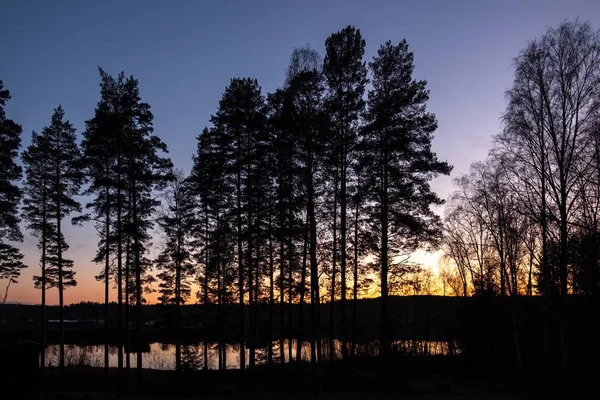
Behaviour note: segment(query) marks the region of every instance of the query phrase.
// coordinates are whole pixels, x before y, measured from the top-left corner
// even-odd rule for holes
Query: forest
[[[98,236],[97,249],[89,249],[106,294],[97,335],[104,346],[103,370],[109,375],[109,345],[116,346],[116,372],[122,378],[135,368],[138,379],[142,379],[142,348],[151,314],[168,313],[170,338],[175,342],[175,373],[187,370],[181,344],[192,334],[213,336],[217,344],[219,370],[227,369],[226,342],[236,341],[239,369],[274,371],[279,364],[305,363],[314,384],[327,364],[349,365],[362,357],[376,360],[384,376],[400,364],[399,330],[410,312],[417,330],[433,332],[458,348],[450,351],[463,369],[487,367],[490,376],[507,376],[512,390],[533,387],[563,388],[574,379],[583,379],[583,362],[596,353],[592,329],[600,283],[600,36],[588,22],[565,21],[533,40],[513,59],[514,81],[505,93],[506,107],[487,159],[472,164],[469,173],[453,176],[454,192],[444,200],[430,186],[435,178],[452,174],[452,166],[431,150],[438,122],[427,106],[430,96],[426,81],[414,79],[415,58],[406,41],[382,43],[372,60],[364,60],[366,41],[359,29],[351,25],[327,37],[323,56],[309,46],[294,48],[281,87],[265,94],[256,78],[232,77],[210,117],[210,126],[200,128],[191,171],[186,173],[171,161],[165,142],[154,132],[152,107],[143,100],[136,77],[122,72],[114,76],[99,67],[99,99],[82,132],[76,131],[60,104],[53,110],[47,126],[31,133],[31,144],[21,150],[22,128],[3,111],[11,96],[0,80],[0,267],[3,311],[7,316],[9,290],[24,268],[37,268],[33,284],[40,292],[40,306],[34,308],[41,375],[63,376],[69,369],[65,361],[65,315],[75,311],[62,300],[64,291],[77,284],[77,275],[63,231],[66,224],[93,224]],[[24,265],[19,245],[26,233],[36,238],[40,265]],[[438,274],[410,258],[419,250],[442,253]],[[45,351],[50,333],[60,348],[56,368],[48,366]],[[159,291],[160,313],[147,304],[147,294]],[[46,292],[57,290],[59,306],[46,306]],[[366,339],[374,345],[364,354],[357,349]],[[58,321],[58,329],[48,327],[49,314]],[[445,296],[416,298],[408,295],[425,293]],[[292,355],[292,335],[296,340],[295,361]],[[196,369],[208,369],[206,358]]]

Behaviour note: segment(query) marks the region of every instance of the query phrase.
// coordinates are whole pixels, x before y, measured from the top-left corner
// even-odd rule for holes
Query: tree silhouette
[[[251,291],[253,266],[251,261],[253,248],[252,231],[252,224],[255,205],[252,201],[252,194],[251,179],[257,158],[256,150],[260,142],[259,136],[264,132],[266,119],[264,99],[257,81],[252,79],[239,79],[232,79],[225,91],[219,104],[219,109],[211,118],[215,131],[222,136],[219,140],[222,146],[221,153],[225,158],[225,163],[229,162],[226,172],[235,187],[235,217],[237,232],[238,293],[239,297],[240,327],[240,368],[244,369],[246,365],[245,356],[245,285],[246,274],[248,277],[248,287]],[[253,300],[250,292],[249,300]]]
[[[280,89],[268,96],[270,113],[269,118],[269,125],[272,132],[271,137],[274,161],[274,189],[272,209],[274,214],[271,218],[273,239],[277,244],[271,243],[270,251],[273,262],[277,261],[279,265],[278,282],[279,306],[279,335],[280,363],[284,364],[284,326],[285,322],[284,318],[285,290],[287,285],[289,290],[291,284],[285,275],[286,264],[290,275],[293,267],[293,261],[289,257],[285,258],[285,246],[288,245],[288,254],[294,254],[291,250],[294,240],[294,234],[297,222],[295,216],[298,208],[297,189],[298,180],[295,174],[296,162],[296,143],[294,135],[290,128],[291,124],[291,104],[289,96],[289,90]],[[301,58],[296,56],[292,53],[292,60]],[[291,297],[287,300],[291,302]]]
[[[359,119],[365,108],[365,102],[363,98],[367,77],[366,63],[362,61],[365,49],[365,41],[362,37],[360,31],[352,26],[348,26],[342,30],[331,35],[325,42],[326,54],[324,61],[323,72],[328,85],[327,106],[332,116],[335,132],[331,139],[331,151],[335,154],[331,157],[335,165],[335,170],[339,172],[340,187],[339,192],[340,209],[341,303],[341,331],[342,357],[346,357],[348,352],[346,342],[347,324],[346,307],[347,289],[346,272],[347,258],[347,212],[349,169],[355,149]],[[335,295],[334,287],[335,281],[335,261],[333,265],[332,292],[332,306]],[[337,173],[334,184],[334,199],[337,192]],[[334,228],[336,224],[335,218],[336,206],[334,200]]]
[[[22,261],[23,256],[19,250],[6,241],[16,242],[24,240],[19,227],[18,205],[22,194],[21,189],[13,183],[21,178],[22,169],[15,161],[21,141],[20,135],[22,131],[21,127],[12,120],[7,118],[4,109],[5,104],[10,98],[10,92],[5,89],[0,79],[0,280],[8,280],[2,303],[6,301],[10,284],[16,283],[22,269],[27,267]]]
[[[596,141],[597,124],[596,119],[598,104],[596,89],[600,74],[600,33],[593,31],[589,24],[568,20],[555,29],[550,29],[539,39],[531,42],[515,60],[515,79],[512,87],[507,93],[508,103],[504,118],[505,130],[497,139],[499,150],[511,161],[514,180],[527,189],[529,195],[524,203],[528,208],[530,218],[540,227],[542,255],[539,281],[542,292],[546,297],[545,356],[550,357],[549,352],[551,329],[557,330],[559,340],[561,367],[565,367],[567,356],[566,347],[565,306],[564,299],[569,291],[569,240],[571,227],[578,218],[581,197],[589,183],[594,181]],[[557,327],[549,311],[549,297],[559,296]]]
[[[59,295],[60,343],[60,370],[63,375],[65,363],[64,342],[64,291],[66,287],[77,285],[74,279],[73,260],[65,259],[62,253],[69,249],[62,232],[62,220],[73,212],[81,211],[81,205],[73,198],[79,194],[84,177],[81,167],[81,155],[76,139],[75,130],[69,121],[64,121],[64,111],[60,106],[55,109],[49,126],[44,127],[40,136],[33,132],[32,143],[23,156],[27,176],[25,217],[30,224],[30,228],[42,236],[42,277],[36,277],[37,286],[41,288],[44,297],[46,287],[57,287]],[[43,194],[38,193],[41,185]]]
[[[594,148],[591,134],[595,128],[594,118],[597,101],[594,90],[600,71],[600,37],[589,25],[576,22],[565,22],[556,29],[551,29],[539,40],[531,42],[516,60],[515,82],[507,94],[509,101],[504,118],[506,129],[498,139],[501,146],[510,154],[517,166],[531,171],[537,175],[539,183],[527,182],[532,189],[537,189],[537,185],[541,186],[542,218],[542,234],[546,241],[550,223],[555,221],[560,244],[559,269],[560,278],[558,290],[563,296],[567,294],[568,234],[568,225],[577,209],[573,207],[580,194],[579,183],[584,182],[590,171],[592,157],[586,151]],[[547,275],[545,279],[546,292],[551,291]],[[542,268],[550,268],[545,261]],[[530,173],[522,177],[532,177]]]
[[[318,71],[308,71],[296,75],[288,88],[293,111],[291,124],[296,142],[299,167],[299,174],[303,190],[306,194],[306,211],[308,223],[309,250],[311,289],[311,367],[314,375],[316,364],[316,341],[319,336],[319,297],[318,293],[319,275],[317,260],[317,227],[315,211],[319,185],[317,177],[323,165],[324,159],[324,143],[326,135],[330,132],[329,120],[323,104],[324,84],[323,75]]]
[[[171,173],[172,165],[170,158],[162,157],[160,153],[167,153],[167,147],[158,136],[153,135],[153,116],[147,103],[142,102],[139,92],[138,81],[131,75],[123,81],[123,87],[121,96],[118,100],[120,105],[118,128],[123,136],[123,145],[126,149],[123,156],[123,160],[128,198],[128,209],[125,217],[126,223],[127,247],[129,253],[126,257],[126,264],[133,267],[134,281],[133,291],[135,298],[136,322],[136,338],[139,348],[141,337],[141,327],[143,318],[142,299],[142,292],[145,285],[151,282],[152,277],[148,273],[151,263],[144,257],[150,238],[149,230],[153,227],[152,217],[160,201],[153,196],[154,190],[161,190],[172,177]],[[142,361],[142,353],[137,349],[137,362],[138,378],[141,377]],[[124,285],[129,285],[128,277]]]
[[[50,160],[48,156],[49,146],[45,138],[33,132],[30,146],[22,153],[22,161],[25,166],[25,180],[24,185],[25,195],[23,209],[23,216],[27,223],[27,227],[38,240],[38,246],[41,251],[40,263],[41,269],[41,276],[34,278],[35,287],[41,288],[41,347],[45,350],[41,352],[41,365],[44,369],[46,362],[45,357],[46,335],[46,289],[56,283],[54,278],[47,275],[48,249],[51,235],[56,240],[56,231],[50,219],[51,204],[49,195],[51,191],[50,184]]]
[[[389,41],[382,45],[370,64],[373,88],[368,96],[367,124],[362,134],[364,152],[366,193],[371,206],[369,213],[372,219],[371,230],[380,239],[373,250],[381,266],[381,355],[385,361],[389,350],[390,336],[388,318],[388,275],[390,265],[398,255],[436,241],[440,235],[440,217],[430,209],[430,205],[438,205],[444,202],[430,189],[429,182],[434,176],[450,173],[451,167],[445,162],[440,162],[431,150],[431,143],[437,124],[434,115],[426,111],[426,103],[429,97],[425,81],[415,81],[412,76],[414,68],[413,55],[408,49],[408,44],[403,40],[396,46]]]
[[[159,218],[159,224],[165,235],[165,241],[163,249],[155,261],[157,268],[162,271],[157,276],[160,281],[159,286],[160,295],[159,300],[164,304],[175,304],[176,336],[176,371],[181,371],[181,345],[179,336],[181,323],[181,307],[189,298],[191,293],[190,280],[194,270],[191,258],[189,243],[190,230],[193,223],[193,206],[190,188],[181,170],[174,170],[174,181],[169,183],[164,194],[166,209]]]
[[[82,148],[86,177],[89,184],[86,190],[86,194],[96,194],[95,198],[85,206],[92,209],[100,238],[99,246],[94,261],[98,263],[104,263],[103,277],[104,281],[105,309],[105,326],[107,338],[104,357],[105,371],[108,372],[109,360],[108,338],[109,334],[109,288],[111,277],[111,252],[115,253],[117,265],[116,278],[118,309],[118,327],[120,338],[119,342],[118,363],[119,373],[122,373],[123,363],[122,342],[122,290],[123,286],[122,277],[122,245],[123,241],[122,206],[125,201],[122,172],[122,147],[119,142],[123,137],[118,125],[119,106],[118,101],[124,78],[122,73],[117,81],[104,71],[99,68],[101,79],[100,87],[101,98],[97,104],[94,117],[86,122],[86,129],[83,134]],[[76,221],[83,221],[91,219],[91,215],[85,215],[76,219]]]

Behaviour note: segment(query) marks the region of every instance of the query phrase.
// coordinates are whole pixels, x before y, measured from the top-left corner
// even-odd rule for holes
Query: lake
[[[395,351],[410,355],[453,355],[461,352],[453,343],[437,341],[411,340],[395,341],[392,345]],[[83,366],[102,367],[104,363],[104,345],[83,345],[65,344],[65,365],[70,366]],[[151,343],[142,354],[143,368],[165,370],[175,370],[175,345],[168,343]],[[193,345],[181,345],[182,362],[184,369],[200,369],[204,367],[204,357],[205,343],[201,342]],[[226,344],[225,355],[227,369],[239,369],[240,348],[239,344]],[[219,355],[218,342],[206,343],[208,369],[218,369],[219,363]],[[51,345],[46,347],[46,366],[57,366],[59,358],[59,345]],[[356,353],[360,355],[377,355],[377,343],[357,344]],[[109,345],[109,366],[118,367],[118,347]],[[267,348],[256,348],[256,365],[267,364]],[[302,360],[310,361],[310,341],[302,341],[301,346]],[[280,362],[280,345],[278,341],[273,343],[273,356],[274,362]],[[285,362],[289,362],[289,347],[290,341],[286,339],[283,343],[284,356]],[[334,342],[334,350],[337,358],[341,358],[341,343],[337,338]],[[327,340],[323,338],[321,353],[323,357],[327,357],[329,346]],[[297,340],[291,339],[291,354],[294,361],[296,358]],[[131,357],[131,366],[135,368],[136,354],[124,354]],[[246,347],[246,364],[249,359],[249,353]]]

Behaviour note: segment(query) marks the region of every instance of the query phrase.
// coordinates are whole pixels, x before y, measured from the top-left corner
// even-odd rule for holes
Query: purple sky
[[[416,78],[427,80],[431,95],[429,109],[437,115],[439,126],[433,146],[439,157],[454,165],[453,176],[467,171],[470,163],[484,158],[489,148],[491,136],[501,130],[500,117],[504,107],[504,91],[511,85],[512,76],[511,61],[528,42],[566,19],[581,18],[599,28],[600,6],[597,0],[540,1],[358,1],[350,0],[328,1],[167,1],[30,1],[5,0],[0,6],[0,77],[13,96],[6,109],[8,116],[23,126],[23,145],[28,146],[31,132],[48,124],[53,108],[62,103],[68,118],[80,133],[93,113],[99,94],[97,65],[114,74],[122,70],[139,78],[142,98],[151,105],[155,120],[155,132],[167,142],[174,165],[189,172],[196,137],[208,121],[209,115],[215,111],[224,88],[233,76],[257,77],[265,93],[281,85],[292,48],[308,43],[322,53],[327,36],[351,23],[360,29],[367,43],[366,59],[370,60],[382,43],[389,39],[396,43],[405,37],[415,55]],[[92,278],[101,268],[89,262],[95,251],[97,237],[93,227],[67,228],[65,234],[71,248],[67,254],[75,260],[79,287],[65,291],[66,303],[87,299],[101,301],[103,287]],[[27,235],[22,247],[29,267],[8,295],[11,301],[38,302],[39,292],[33,289],[31,276],[38,271],[38,253],[33,239]],[[445,198],[452,190],[451,177],[434,181],[434,188]],[[56,292],[52,291],[48,302],[56,302]]]

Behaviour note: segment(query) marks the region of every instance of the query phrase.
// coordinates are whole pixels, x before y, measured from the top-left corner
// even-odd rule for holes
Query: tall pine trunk
[[[284,308],[284,247],[283,235],[280,241],[279,258],[280,262],[279,269],[279,277],[280,283],[279,287],[280,303],[280,321],[279,338],[280,358],[280,362],[282,365],[285,363],[284,340],[284,315],[285,317]],[[283,231],[283,224],[281,224],[282,229]]]
[[[329,358],[332,362],[334,359],[334,320],[335,310],[334,311],[335,298],[336,265],[337,259],[337,213],[338,191],[338,167],[336,164],[336,168],[334,180],[334,192],[333,215],[333,241],[332,268],[331,287],[330,310],[330,315],[329,338],[328,344],[329,348]]]
[[[243,260],[242,237],[241,204],[241,171],[239,149],[240,145],[238,141],[238,155],[237,159],[238,163],[238,167],[236,179],[237,214],[237,243],[238,265],[238,280],[239,302],[239,325],[240,367],[241,370],[245,369],[245,320],[244,297],[244,275],[242,258]]]
[[[117,285],[118,318],[118,372],[121,376],[123,372],[123,344],[124,340],[123,325],[123,276],[122,253],[122,217],[121,188],[120,161],[120,156],[117,163],[117,196],[116,200],[117,216]]]
[[[380,222],[381,220],[381,254],[380,258],[381,266],[381,316],[380,349],[380,355],[382,359],[384,367],[387,366],[389,347],[388,295],[388,197],[387,182],[388,178],[387,163],[387,153],[384,148],[384,153],[382,169],[383,179],[382,178],[381,195],[382,202]]]
[[[178,229],[176,257],[176,280],[175,284],[176,294],[175,292],[176,300],[176,367],[176,371],[179,372],[181,371],[181,261],[182,235],[181,226],[179,226]],[[179,208],[179,204],[177,204],[178,210]]]
[[[104,298],[104,319],[105,317],[104,325],[106,338],[104,350],[104,369],[106,376],[108,376],[109,368],[109,342],[110,338],[109,323],[109,284],[110,276],[109,272],[110,264],[110,239],[110,218],[109,195],[109,188],[107,184],[105,193],[106,197],[106,205],[105,212],[106,216],[105,221],[105,255]]]
[[[251,217],[251,212],[248,212],[248,242],[247,253],[248,257],[247,261],[248,277],[248,290],[249,298],[248,296],[249,318],[249,335],[248,340],[249,360],[249,368],[253,369],[255,360],[255,352],[253,340],[252,336],[253,328],[253,306],[254,308],[253,299],[253,273],[252,269],[253,265],[252,260],[253,245],[253,241]]]
[[[256,261],[254,279],[255,280],[254,287],[254,300],[252,310],[252,326],[251,333],[253,352],[253,359],[252,366],[254,369],[255,361],[255,353],[256,345],[258,338],[258,314],[259,310],[260,278],[260,260],[261,252],[260,254],[261,246],[258,229],[257,231],[256,254]]]
[[[226,329],[225,308],[225,300],[224,296],[225,286],[225,262],[223,259],[223,253],[220,242],[218,245],[218,266],[217,270],[218,282],[218,295],[219,319],[220,331],[221,333],[219,339],[219,353],[220,369],[224,371],[227,367],[226,362]],[[216,213],[216,225],[220,230],[220,213],[218,209]]]
[[[203,296],[204,298],[203,305],[204,303],[204,308],[205,324],[206,322],[206,316],[208,312],[208,282],[209,260],[209,237],[208,228],[209,224],[208,211],[205,207],[205,259],[204,280],[203,284],[204,284]],[[203,369],[206,370],[208,369],[208,344],[205,334],[205,339],[203,345]]]
[[[125,270],[125,327],[126,355],[126,370],[129,371],[131,367],[131,356],[130,356],[132,348],[131,349],[130,326],[130,299],[131,295],[130,290],[130,279],[131,281],[130,272],[130,235],[128,232],[126,240]],[[130,208],[129,204],[127,208]],[[130,227],[127,229],[130,230]]]
[[[307,263],[308,243],[308,216],[304,226],[303,241],[303,254],[301,275],[300,290],[299,308],[298,323],[297,342],[296,351],[296,360],[301,362],[302,358],[302,344],[304,337],[304,322],[303,315],[304,303],[306,280]]]
[[[288,237],[288,303],[288,362],[292,362],[292,351],[293,347],[292,343],[293,339],[293,329],[292,331],[293,319],[292,315],[293,307],[292,301],[293,299],[293,277],[294,251],[293,236],[290,234]],[[290,226],[292,222],[291,208],[290,206],[288,219]]]
[[[139,232],[135,232],[133,245],[135,269],[136,297],[136,342],[137,346],[136,353],[136,366],[138,379],[141,380],[142,374],[142,354],[141,350],[143,341],[141,337],[142,317],[142,298],[141,294],[142,290],[141,275],[141,260],[139,236]],[[133,181],[132,190],[132,204],[133,226],[135,230],[139,229],[139,223],[137,209],[137,183]]]
[[[341,253],[341,310],[340,325],[341,351],[342,359],[347,358],[346,337],[346,332],[347,328],[346,321],[346,272],[347,256],[346,252],[347,232],[347,217],[346,200],[347,192],[346,188],[347,180],[347,145],[346,140],[348,139],[344,137],[342,146],[341,163],[341,177],[340,200],[340,225],[341,241],[340,245]]]
[[[223,261],[221,261],[221,274],[222,274],[220,287],[221,291],[221,300],[220,304],[221,310],[221,330],[222,332],[220,340],[220,348],[222,355],[222,369],[225,370],[227,369],[227,348],[226,344],[227,324],[225,310],[225,306],[226,306],[224,293],[226,289],[225,286],[225,269],[226,267]]]
[[[41,293],[41,370],[43,374],[46,365],[46,258],[47,236],[46,238],[47,214],[46,205],[47,201],[46,182],[43,183],[42,200],[42,245],[41,268],[42,272]]]
[[[61,203],[60,199],[61,195],[60,184],[60,165],[57,161],[56,170],[56,213],[57,235],[57,252],[58,274],[59,307],[60,339],[60,374],[63,378],[65,365],[64,330],[64,293],[63,280],[62,257],[61,214]]]
[[[268,322],[268,326],[267,333],[268,335],[267,362],[270,367],[273,362],[273,324],[274,302],[274,261],[272,235],[272,197],[270,194],[269,199],[269,208],[268,231],[269,270],[269,299]]]
[[[354,231],[354,254],[353,265],[354,269],[353,274],[353,300],[352,323],[352,355],[356,357],[357,335],[357,303],[358,281],[358,247],[359,243],[358,236],[359,205],[358,193],[357,192],[356,206],[355,210]]]
[[[217,292],[218,314],[218,321],[220,333],[219,337],[218,348],[218,352],[219,370],[224,370],[224,365],[223,355],[224,353],[222,347],[223,347],[224,333],[225,335],[224,324],[223,299],[222,292],[221,265],[220,254],[219,257],[217,271]]]
[[[316,364],[317,360],[316,347],[316,342],[319,337],[319,324],[320,320],[319,313],[318,267],[316,253],[317,239],[316,220],[315,213],[313,177],[313,170],[312,155],[310,153],[306,168],[307,177],[307,211],[309,222],[309,236],[310,244],[309,248],[311,272],[311,373],[314,379],[316,379]]]

